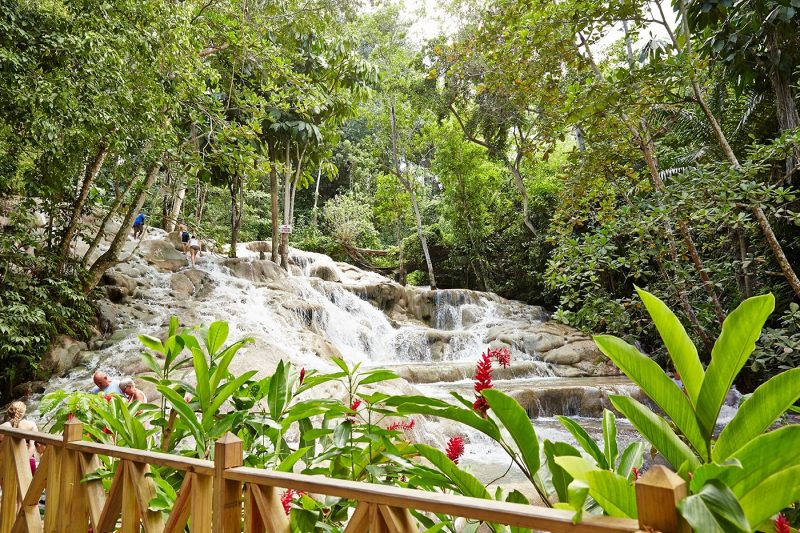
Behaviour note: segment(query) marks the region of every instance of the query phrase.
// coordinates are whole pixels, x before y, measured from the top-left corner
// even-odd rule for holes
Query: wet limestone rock
[[[191,269],[175,273],[171,275],[170,282],[171,289],[179,296],[188,296],[204,297],[213,287],[213,282],[208,272],[198,269]]]
[[[54,375],[62,375],[67,371],[73,368],[79,361],[81,352],[88,349],[87,345],[70,337],[62,335],[58,337],[42,360],[41,365],[42,369]]]
[[[223,260],[223,265],[229,268],[234,276],[254,282],[259,283],[266,283],[283,279],[287,277],[287,273],[277,264],[269,260],[256,260],[248,258],[227,258]]]
[[[184,254],[175,249],[175,247],[169,240],[154,239],[141,242],[140,251],[145,260],[160,270],[165,271],[177,271],[184,267],[188,266],[188,260]]]
[[[591,339],[573,341],[547,352],[542,356],[545,362],[563,365],[574,365],[580,362],[600,362],[605,358]]]
[[[341,278],[339,274],[334,268],[329,265],[314,263],[310,268],[309,273],[311,277],[315,277],[325,281],[341,283]]]
[[[246,249],[250,251],[259,253],[259,258],[263,260],[266,259],[266,254],[271,254],[272,250],[272,245],[271,241],[253,241],[246,244]]]
[[[124,303],[130,301],[131,298],[136,296],[137,288],[137,281],[125,274],[114,270],[107,270],[100,279],[100,284],[104,289],[109,300],[115,303]]]

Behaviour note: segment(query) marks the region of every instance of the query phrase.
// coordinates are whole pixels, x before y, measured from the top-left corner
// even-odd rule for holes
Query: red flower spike
[[[106,434],[112,434],[112,433],[107,426],[104,426],[103,429],[103,433]]]
[[[501,367],[506,368],[510,365],[510,356],[511,358],[510,350],[507,348],[493,349],[489,348],[489,354],[490,358],[494,358]]]
[[[488,403],[483,396],[479,396],[473,404],[473,409],[478,412],[485,418],[489,408]]]
[[[464,454],[464,437],[459,435],[451,437],[448,441],[446,449],[446,454],[448,458],[458,465],[459,458]]]
[[[779,513],[774,523],[774,527],[775,533],[791,533],[791,529],[787,520],[785,516]]]
[[[301,368],[300,374],[299,377],[299,385],[302,385],[306,374],[305,368]]]
[[[640,476],[640,472],[639,472],[638,468],[634,467],[633,466],[632,471],[634,478],[634,480],[638,480]]]
[[[104,397],[104,400],[107,402],[111,402],[113,398],[114,397],[110,394],[106,394]]]
[[[353,411],[357,411],[362,402],[360,401],[362,400],[355,398],[352,402],[350,408]]]
[[[474,389],[477,394],[486,389],[492,388],[492,368],[491,357],[488,352],[482,355],[482,358],[478,361],[474,378],[475,380]]]
[[[295,498],[305,494],[303,491],[297,491],[293,489],[288,489],[281,495],[281,503],[287,516],[289,515],[291,508],[291,503]]]
[[[68,421],[72,421],[74,419],[74,415],[71,411],[69,414],[68,412]]]
[[[415,425],[415,419],[411,419],[406,422],[401,421],[397,421],[389,425],[387,428],[389,431],[400,430],[407,431],[413,429]]]

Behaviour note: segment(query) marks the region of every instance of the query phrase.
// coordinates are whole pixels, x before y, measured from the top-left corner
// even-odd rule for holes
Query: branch
[[[491,149],[490,145],[484,141],[477,138],[470,134],[467,130],[464,123],[452,103],[449,106],[450,111],[451,111],[459,124],[467,140],[474,143],[484,147],[488,149]]]
[[[210,46],[201,50],[198,55],[202,58],[215,54],[228,48],[230,45],[229,43],[225,43],[218,46]]]

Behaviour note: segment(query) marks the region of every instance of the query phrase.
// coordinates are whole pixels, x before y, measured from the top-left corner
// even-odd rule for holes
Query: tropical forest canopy
[[[800,71],[800,1],[675,0],[670,2],[565,0],[465,0],[440,6],[453,30],[420,42],[409,37],[410,19],[402,5],[381,2],[367,6],[351,0],[113,0],[10,0],[0,4],[0,255],[0,362],[5,370],[3,389],[34,372],[38,359],[56,334],[89,336],[95,287],[106,270],[126,257],[121,249],[141,208],[150,225],[173,231],[181,222],[219,253],[236,254],[237,242],[271,241],[271,259],[288,269],[288,245],[320,252],[387,274],[404,283],[485,290],[554,309],[556,318],[587,331],[622,335],[656,356],[664,352],[634,286],[646,287],[672,306],[706,358],[728,312],[749,296],[773,292],[777,306],[741,386],[750,388],[784,369],[800,366],[800,239],[797,192],[800,134],[797,106]],[[89,246],[84,253],[74,254],[76,239]]]

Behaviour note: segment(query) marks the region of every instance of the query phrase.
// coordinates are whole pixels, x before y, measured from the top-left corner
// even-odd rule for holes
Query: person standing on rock
[[[179,226],[181,242],[184,254],[188,252],[189,246],[190,234],[186,225],[182,223]]]
[[[138,401],[141,403],[146,403],[147,399],[143,391],[137,388],[132,378],[125,378],[120,381],[119,386],[123,393],[129,401]]]
[[[200,240],[195,236],[197,235],[192,235],[188,243],[189,249],[191,266],[194,267],[196,262],[196,257],[200,255],[202,246]]]
[[[143,233],[144,227],[144,222],[146,216],[141,210],[134,222],[133,227],[133,234],[134,240],[138,239]]]
[[[112,381],[107,374],[101,371],[96,371],[93,376],[94,388],[90,390],[90,393],[95,394],[102,392],[108,394],[113,393],[123,395],[123,392],[118,381]]]

